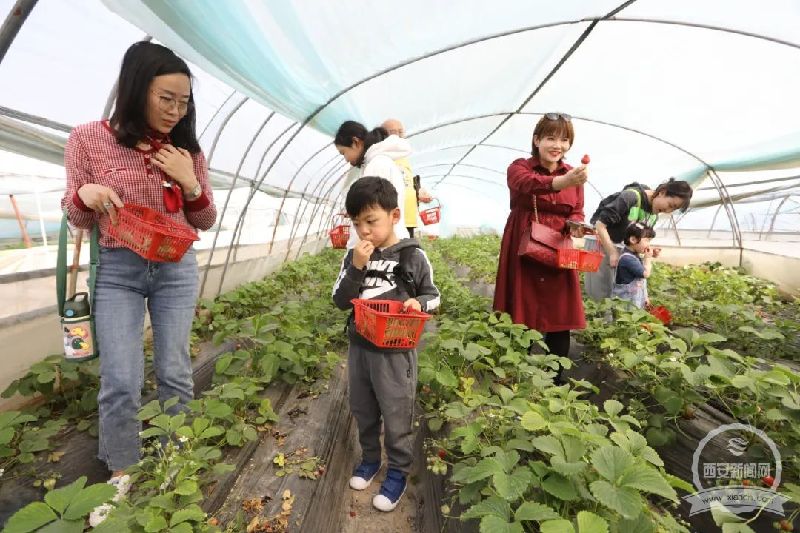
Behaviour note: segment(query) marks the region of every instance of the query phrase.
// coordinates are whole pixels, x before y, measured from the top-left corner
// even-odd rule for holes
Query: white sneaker
[[[400,500],[406,491],[407,487],[403,487],[402,491],[396,500],[392,501],[389,497],[381,493],[374,496],[372,502],[374,507],[380,511],[385,512],[390,512],[394,510],[398,505]]]
[[[112,485],[116,488],[117,492],[112,498],[112,502],[117,502],[123,499],[129,491],[131,486],[130,475],[123,475],[121,476],[115,476],[109,479],[107,483]],[[89,515],[89,523],[91,527],[96,527],[104,521],[113,508],[111,504],[106,503],[95,508]]]
[[[371,463],[363,462],[354,469],[352,477],[350,478],[349,485],[352,489],[361,491],[368,487],[381,468],[381,462]]]
[[[374,507],[383,512],[391,512],[396,508],[407,488],[407,476],[398,470],[390,468],[378,494],[374,496],[372,502]]]

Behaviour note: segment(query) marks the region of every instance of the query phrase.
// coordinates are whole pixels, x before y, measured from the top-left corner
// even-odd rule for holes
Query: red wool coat
[[[524,229],[534,217],[533,206],[533,195],[537,197],[539,222],[559,231],[565,228],[566,220],[584,221],[584,187],[569,187],[557,192],[550,189],[553,177],[565,174],[571,167],[563,163],[552,174],[540,165],[536,158],[515,160],[508,168],[507,173],[511,209],[502,239],[493,309],[509,313],[515,323],[524,324],[541,332],[553,332],[585,328],[585,318],[578,271],[548,267],[517,255]]]

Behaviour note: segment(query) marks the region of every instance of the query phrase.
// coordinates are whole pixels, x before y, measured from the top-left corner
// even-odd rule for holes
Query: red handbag
[[[563,248],[573,248],[570,236],[555,230],[539,222],[536,195],[533,196],[534,216],[529,228],[526,227],[523,233],[518,251],[518,255],[547,266],[558,268],[558,249]]]

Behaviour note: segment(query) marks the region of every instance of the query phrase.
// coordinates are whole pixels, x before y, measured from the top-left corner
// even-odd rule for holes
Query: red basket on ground
[[[567,269],[572,269],[587,272],[596,272],[601,264],[604,254],[599,252],[589,251],[573,248],[562,248],[558,250],[558,263],[560,268]]]
[[[662,306],[651,306],[647,309],[651,314],[665,325],[669,325],[671,323],[672,317],[671,313],[666,307]]]
[[[132,204],[126,204],[122,209],[118,209],[118,225],[109,224],[108,231],[111,236],[142,257],[148,260],[160,262],[178,262],[194,241],[200,240],[195,231],[189,226],[178,222],[148,207]]]
[[[333,220],[334,227],[329,231],[329,235],[332,247],[338,249],[345,249],[350,236],[350,225],[345,223],[345,218],[343,214],[337,214]]]
[[[356,331],[376,346],[384,348],[402,348],[411,349],[415,348],[423,330],[425,322],[431,317],[427,314],[410,310],[406,312],[402,312],[403,303],[399,301],[355,299],[351,301],[354,305]]]
[[[435,224],[440,222],[441,218],[441,213],[440,204],[438,199],[434,199],[437,205],[421,211],[419,213],[421,219],[424,225],[430,225]]]

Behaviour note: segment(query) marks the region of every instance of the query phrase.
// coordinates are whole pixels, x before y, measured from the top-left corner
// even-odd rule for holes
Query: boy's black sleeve
[[[339,275],[333,287],[332,293],[333,301],[338,308],[343,310],[352,309],[353,307],[351,300],[359,297],[362,284],[366,275],[367,268],[362,270],[355,267],[352,263],[353,250],[349,250],[345,255],[342,262]]]
[[[428,313],[432,312],[438,308],[441,302],[440,293],[433,280],[433,269],[427,255],[422,249],[418,249],[416,254],[414,254],[414,263],[413,267],[414,275],[414,281],[416,285],[417,293],[416,299],[420,302],[422,311]]]

